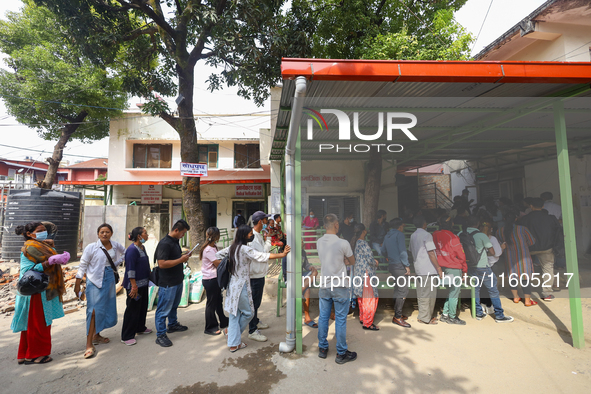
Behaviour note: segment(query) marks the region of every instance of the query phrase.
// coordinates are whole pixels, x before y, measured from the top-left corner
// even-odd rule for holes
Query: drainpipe
[[[306,78],[299,75],[296,79],[296,85],[294,98],[292,106],[290,124],[288,134],[285,157],[286,193],[285,199],[286,203],[286,208],[287,244],[293,248],[302,247],[299,245],[295,245],[295,184],[295,150],[297,138],[299,132],[303,103],[306,91]],[[296,342],[295,327],[295,278],[295,263],[294,252],[288,254],[287,259],[287,293],[286,316],[286,341],[279,344],[279,351],[285,353],[292,352],[295,347]]]

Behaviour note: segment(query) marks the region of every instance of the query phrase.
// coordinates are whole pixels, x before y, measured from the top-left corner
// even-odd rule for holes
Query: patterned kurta
[[[524,272],[529,278],[534,271],[531,255],[529,250],[529,246],[533,245],[536,241],[528,229],[525,226],[515,225],[514,224],[510,242],[505,238],[504,231],[504,227],[498,230],[496,235],[501,244],[506,241],[507,247],[505,254],[507,261],[507,269],[509,275],[515,274],[520,278]]]
[[[376,276],[375,272],[376,266],[375,259],[368,243],[363,240],[357,240],[354,252],[355,260],[355,264],[353,270],[353,274],[351,278],[352,284],[352,295],[360,299],[363,296],[364,276],[367,272],[367,277],[368,285],[371,286],[369,281],[371,277]],[[378,298],[378,288],[373,288],[374,298]],[[355,282],[360,283],[362,286],[354,286]],[[355,277],[361,277],[361,283],[359,279],[354,280]]]
[[[246,245],[242,245],[237,254],[237,263],[234,275],[230,277],[224,305],[224,310],[236,317],[237,313],[239,300],[242,289],[246,284],[251,311],[255,311],[252,298],[252,293],[250,285],[250,265],[252,261],[263,263],[268,262],[270,254],[259,252],[252,248]],[[216,258],[221,260],[229,254],[230,247],[221,250],[216,253]]]
[[[304,236],[305,246],[306,250],[312,249],[316,249],[316,243],[311,241],[317,241],[316,230],[319,226],[319,222],[316,217],[312,218],[309,216],[307,216],[302,223],[305,229],[303,231],[302,235]]]

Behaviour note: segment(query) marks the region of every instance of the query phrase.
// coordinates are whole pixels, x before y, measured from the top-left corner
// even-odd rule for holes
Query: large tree
[[[43,188],[51,188],[54,182],[58,167],[62,159],[65,146],[72,138],[87,141],[102,139],[108,135],[110,117],[119,115],[126,104],[128,94],[121,92],[121,79],[110,75],[105,68],[93,63],[79,52],[50,11],[26,1],[24,6],[20,12],[9,12],[5,20],[0,21],[0,50],[7,55],[5,62],[9,69],[0,71],[0,96],[4,101],[9,113],[22,123],[36,129],[41,137],[47,140],[56,141],[52,156],[47,159],[49,166],[45,178],[37,184]]]
[[[181,143],[181,161],[198,163],[198,144],[193,108],[195,69],[197,62],[205,62],[222,70],[207,77],[212,90],[225,85],[238,87],[238,94],[261,105],[269,94],[269,87],[279,81],[281,56],[306,55],[308,47],[305,34],[298,30],[298,24],[289,22],[281,10],[285,0],[246,0],[238,1],[216,0],[34,0],[51,9],[67,26],[72,37],[91,55],[97,45],[116,47],[120,45],[127,45],[130,51],[148,38],[152,45],[148,50],[157,53],[164,65],[157,74],[173,73],[178,101],[178,108],[169,108],[165,102],[155,99],[149,92],[160,92],[158,86],[153,86],[148,77],[142,80],[143,96],[151,99],[144,107],[144,111],[162,118],[178,132]],[[182,185],[183,207],[192,229],[191,234],[192,245],[202,241],[205,229],[201,205],[200,178],[183,178]],[[128,57],[128,61],[134,63],[134,59]]]

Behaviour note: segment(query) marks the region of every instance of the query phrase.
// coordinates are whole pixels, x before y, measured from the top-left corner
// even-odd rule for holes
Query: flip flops
[[[234,353],[239,350],[242,349],[246,348],[247,346],[248,345],[242,342],[239,346],[235,347],[237,348],[233,350],[230,348],[230,352],[233,353]]]
[[[312,320],[308,322],[303,323],[306,325],[312,328],[318,328],[318,326],[316,322]]]
[[[524,302],[525,307],[529,307],[533,306],[538,305],[538,302],[533,300],[531,300],[529,305]]]
[[[44,364],[53,361],[53,359],[49,356],[44,356],[42,357],[38,357],[31,360],[25,360],[24,363],[25,365],[38,364]],[[40,358],[40,361],[36,361],[39,360]]]
[[[94,357],[96,354],[96,349],[94,346],[90,349],[87,349],[84,354],[84,358],[87,359]]]

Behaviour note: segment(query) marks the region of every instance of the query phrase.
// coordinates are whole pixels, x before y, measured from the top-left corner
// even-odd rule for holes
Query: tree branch
[[[164,111],[163,111],[158,115],[176,130],[179,126],[179,122],[180,122],[179,118],[177,118],[171,115]]]
[[[208,37],[211,33],[211,31],[215,25],[215,22],[210,22],[202,31],[197,42],[197,43],[191,52],[189,58],[189,65],[194,66],[201,57],[202,52]],[[218,17],[221,16],[225,9],[228,0],[221,0],[216,7],[216,14]]]
[[[154,26],[150,26],[146,28],[142,27],[135,30],[134,30],[127,35],[122,38],[123,41],[131,41],[135,39],[141,35],[152,35],[158,32],[158,27]]]
[[[122,6],[126,6],[141,10],[155,22],[160,28],[164,32],[169,36],[172,41],[174,41],[176,37],[176,32],[165,19],[164,15],[160,6],[157,2],[159,0],[131,0],[131,3],[127,3],[126,1],[122,0],[117,0]],[[150,2],[150,6],[148,6],[147,2]]]

